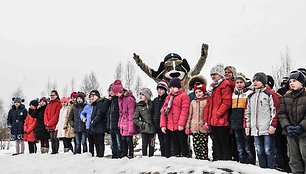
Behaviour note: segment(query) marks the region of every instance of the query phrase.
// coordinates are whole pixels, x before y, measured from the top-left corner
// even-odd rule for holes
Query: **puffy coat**
[[[175,93],[171,92],[167,97],[164,104],[162,109],[161,110],[161,114],[160,127],[165,127],[170,130],[173,131],[178,130],[178,126],[181,126],[185,128],[188,117],[190,103],[190,99],[188,95],[181,89],[179,91]],[[171,108],[168,114],[169,115],[165,114],[165,109],[166,111],[171,96],[174,96]]]
[[[44,122],[47,130],[52,129],[54,130],[55,129],[59,119],[60,108],[61,110],[62,105],[59,99],[54,100],[50,101],[46,108],[44,115]]]
[[[50,138],[50,136],[45,127],[44,120],[44,114],[46,107],[47,106],[43,106],[37,109],[32,112],[32,117],[35,118],[36,118],[36,122],[37,122],[35,130],[35,136],[37,140],[46,140]]]
[[[20,108],[16,108],[14,104],[11,109],[9,111],[7,121],[8,126],[12,127],[11,128],[11,135],[13,140],[20,139],[22,139],[22,136],[24,132],[24,123],[27,115],[27,111],[24,105],[22,104],[18,107]]]
[[[118,129],[119,114],[119,110],[118,97],[114,96],[112,98],[111,104],[108,110],[107,125],[107,129]]]
[[[267,90],[266,88],[262,88],[260,89],[255,89],[255,91],[248,96],[248,100],[247,107],[245,114],[246,122],[246,128],[250,128],[251,132],[251,136],[254,136],[269,135],[268,130],[270,126],[277,128],[278,119],[277,114],[277,107],[278,99],[277,95],[272,95],[272,94],[271,90]]]
[[[74,138],[75,136],[74,128],[70,125],[69,120],[69,116],[71,111],[74,104],[70,104],[68,107],[67,114],[66,112],[65,119],[64,127],[65,133],[65,138]]]
[[[154,134],[156,133],[156,129],[153,121],[152,114],[152,102],[150,101],[149,100],[148,104],[143,101],[139,101],[141,102],[138,102],[135,110],[134,117],[134,123],[138,126],[139,126],[142,133],[147,133]]]
[[[248,97],[253,91],[247,88],[243,89],[244,90],[239,90],[236,88],[233,93],[232,96],[232,107],[230,115],[230,119],[231,127],[233,130],[244,129],[244,117],[245,109],[247,105],[247,101]]]
[[[86,128],[86,129],[90,129],[90,127],[91,117],[93,109],[93,105],[91,104],[87,104],[84,108],[80,115],[80,119],[83,120],[85,117],[86,119],[86,124],[85,122]]]
[[[207,121],[209,125],[214,126],[229,126],[229,112],[231,107],[232,101],[231,102],[233,90],[232,89],[232,84],[227,80],[223,80],[214,90],[211,94],[213,95],[208,97],[207,102],[204,113],[204,117],[205,121]]]
[[[57,124],[56,129],[58,130],[57,135],[59,137],[65,137],[65,133],[64,128],[65,123],[66,115],[68,111],[68,106],[63,106],[60,111],[59,118],[59,120]]]
[[[27,115],[24,126],[24,141],[33,142],[37,141],[36,140],[35,133],[36,124],[37,124],[36,118],[34,118],[29,114],[31,114],[31,111],[29,111],[30,113]]]
[[[93,107],[92,115],[91,116],[91,120],[90,131],[93,133],[105,133],[106,129],[107,119],[107,110],[111,102],[110,100],[103,98],[99,98],[98,100],[92,103]]]
[[[306,94],[305,89],[301,91],[296,93],[292,92],[285,94],[281,100],[280,109],[279,113],[278,114],[282,128],[285,129],[286,126],[293,125],[300,125],[304,128],[304,132],[299,136],[306,136]]]
[[[122,96],[118,98],[119,110],[119,119],[118,126],[120,130],[122,136],[132,136],[139,133],[139,129],[138,126],[136,126],[133,120],[134,110],[135,112],[135,107],[136,103],[135,98],[132,93],[132,92],[125,90]]]
[[[76,103],[72,108],[69,114],[69,122],[72,127],[73,127],[75,132],[84,132],[86,129],[85,123],[82,121],[81,120],[80,115],[83,110],[84,106],[84,103]]]
[[[207,98],[206,97],[202,99],[197,99],[193,100],[190,104],[189,114],[188,119],[186,125],[186,127],[188,130],[189,128],[191,133],[204,133],[208,132],[204,130],[203,127],[205,122],[204,121],[204,110],[207,102]]]
[[[153,108],[152,113],[154,124],[156,128],[156,129],[160,129],[160,124],[161,112],[160,112],[164,104],[165,100],[167,96],[166,92],[163,96],[159,96],[154,99],[153,102]]]

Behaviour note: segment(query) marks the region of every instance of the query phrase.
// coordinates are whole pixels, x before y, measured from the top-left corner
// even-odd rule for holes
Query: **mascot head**
[[[162,79],[164,78],[169,80],[175,77],[177,77],[181,80],[183,80],[190,70],[190,67],[186,59],[182,59],[178,54],[174,53],[170,53],[165,57],[163,62],[161,62],[159,68],[157,72],[157,78]]]

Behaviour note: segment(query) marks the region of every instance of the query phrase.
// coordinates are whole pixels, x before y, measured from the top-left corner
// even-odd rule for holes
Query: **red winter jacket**
[[[28,114],[25,121],[24,126],[24,139],[22,140],[30,142],[35,142],[36,140],[35,133],[34,131],[36,127],[36,118],[34,118],[29,114]]]
[[[44,117],[44,123],[47,130],[54,129],[55,129],[59,119],[60,108],[61,110],[62,106],[62,105],[59,99],[55,99],[57,100],[50,101],[50,102],[47,106],[45,110]]]
[[[189,110],[190,104],[190,99],[188,95],[181,89],[178,92],[174,93],[170,93],[167,97],[163,106],[161,110],[161,114],[160,127],[165,127],[170,130],[173,131],[178,130],[178,126],[180,126],[185,127],[188,117]],[[168,115],[165,115],[165,111],[168,105],[171,96],[175,96],[174,97],[170,111],[169,111]]]
[[[228,80],[223,80],[214,90],[212,94],[212,96],[208,97],[207,103],[205,107],[204,116],[204,121],[209,123],[209,125],[214,126],[229,126],[229,112],[231,107],[232,97],[233,90],[231,84]]]

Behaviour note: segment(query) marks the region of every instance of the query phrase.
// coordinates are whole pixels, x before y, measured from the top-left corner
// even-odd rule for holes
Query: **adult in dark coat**
[[[36,139],[40,141],[41,145],[41,153],[47,153],[49,150],[49,140],[50,136],[45,127],[44,118],[44,114],[46,107],[48,103],[48,99],[44,97],[43,96],[40,100],[40,102],[36,110],[33,111],[32,116],[32,117],[37,119],[37,122],[35,130],[35,135]]]
[[[11,99],[14,101],[14,105],[12,105],[12,107],[9,111],[7,120],[7,124],[10,129],[11,129],[11,139],[15,141],[16,143],[16,153],[12,155],[23,154],[24,152],[24,143],[23,139],[24,127],[24,123],[27,115],[27,111],[25,107],[25,106],[21,103],[25,101],[19,97],[15,97]]]
[[[105,147],[104,140],[106,129],[107,119],[107,115],[106,117],[107,110],[111,102],[111,100],[104,98],[100,98],[100,94],[98,90],[93,90],[90,92],[90,96],[91,96],[93,101],[92,106],[93,104],[93,109],[91,117],[90,132],[91,135],[92,133],[94,144],[96,149],[97,155],[97,157],[104,157],[104,153]],[[93,157],[94,155],[94,149],[89,148],[89,150],[92,155]]]

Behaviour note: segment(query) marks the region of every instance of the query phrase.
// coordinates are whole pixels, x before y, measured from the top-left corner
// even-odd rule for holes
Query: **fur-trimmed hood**
[[[206,87],[207,85],[207,81],[205,77],[201,75],[196,75],[192,77],[191,78],[188,83],[188,86],[189,90],[192,90],[196,82],[200,82],[200,83],[205,85]]]

